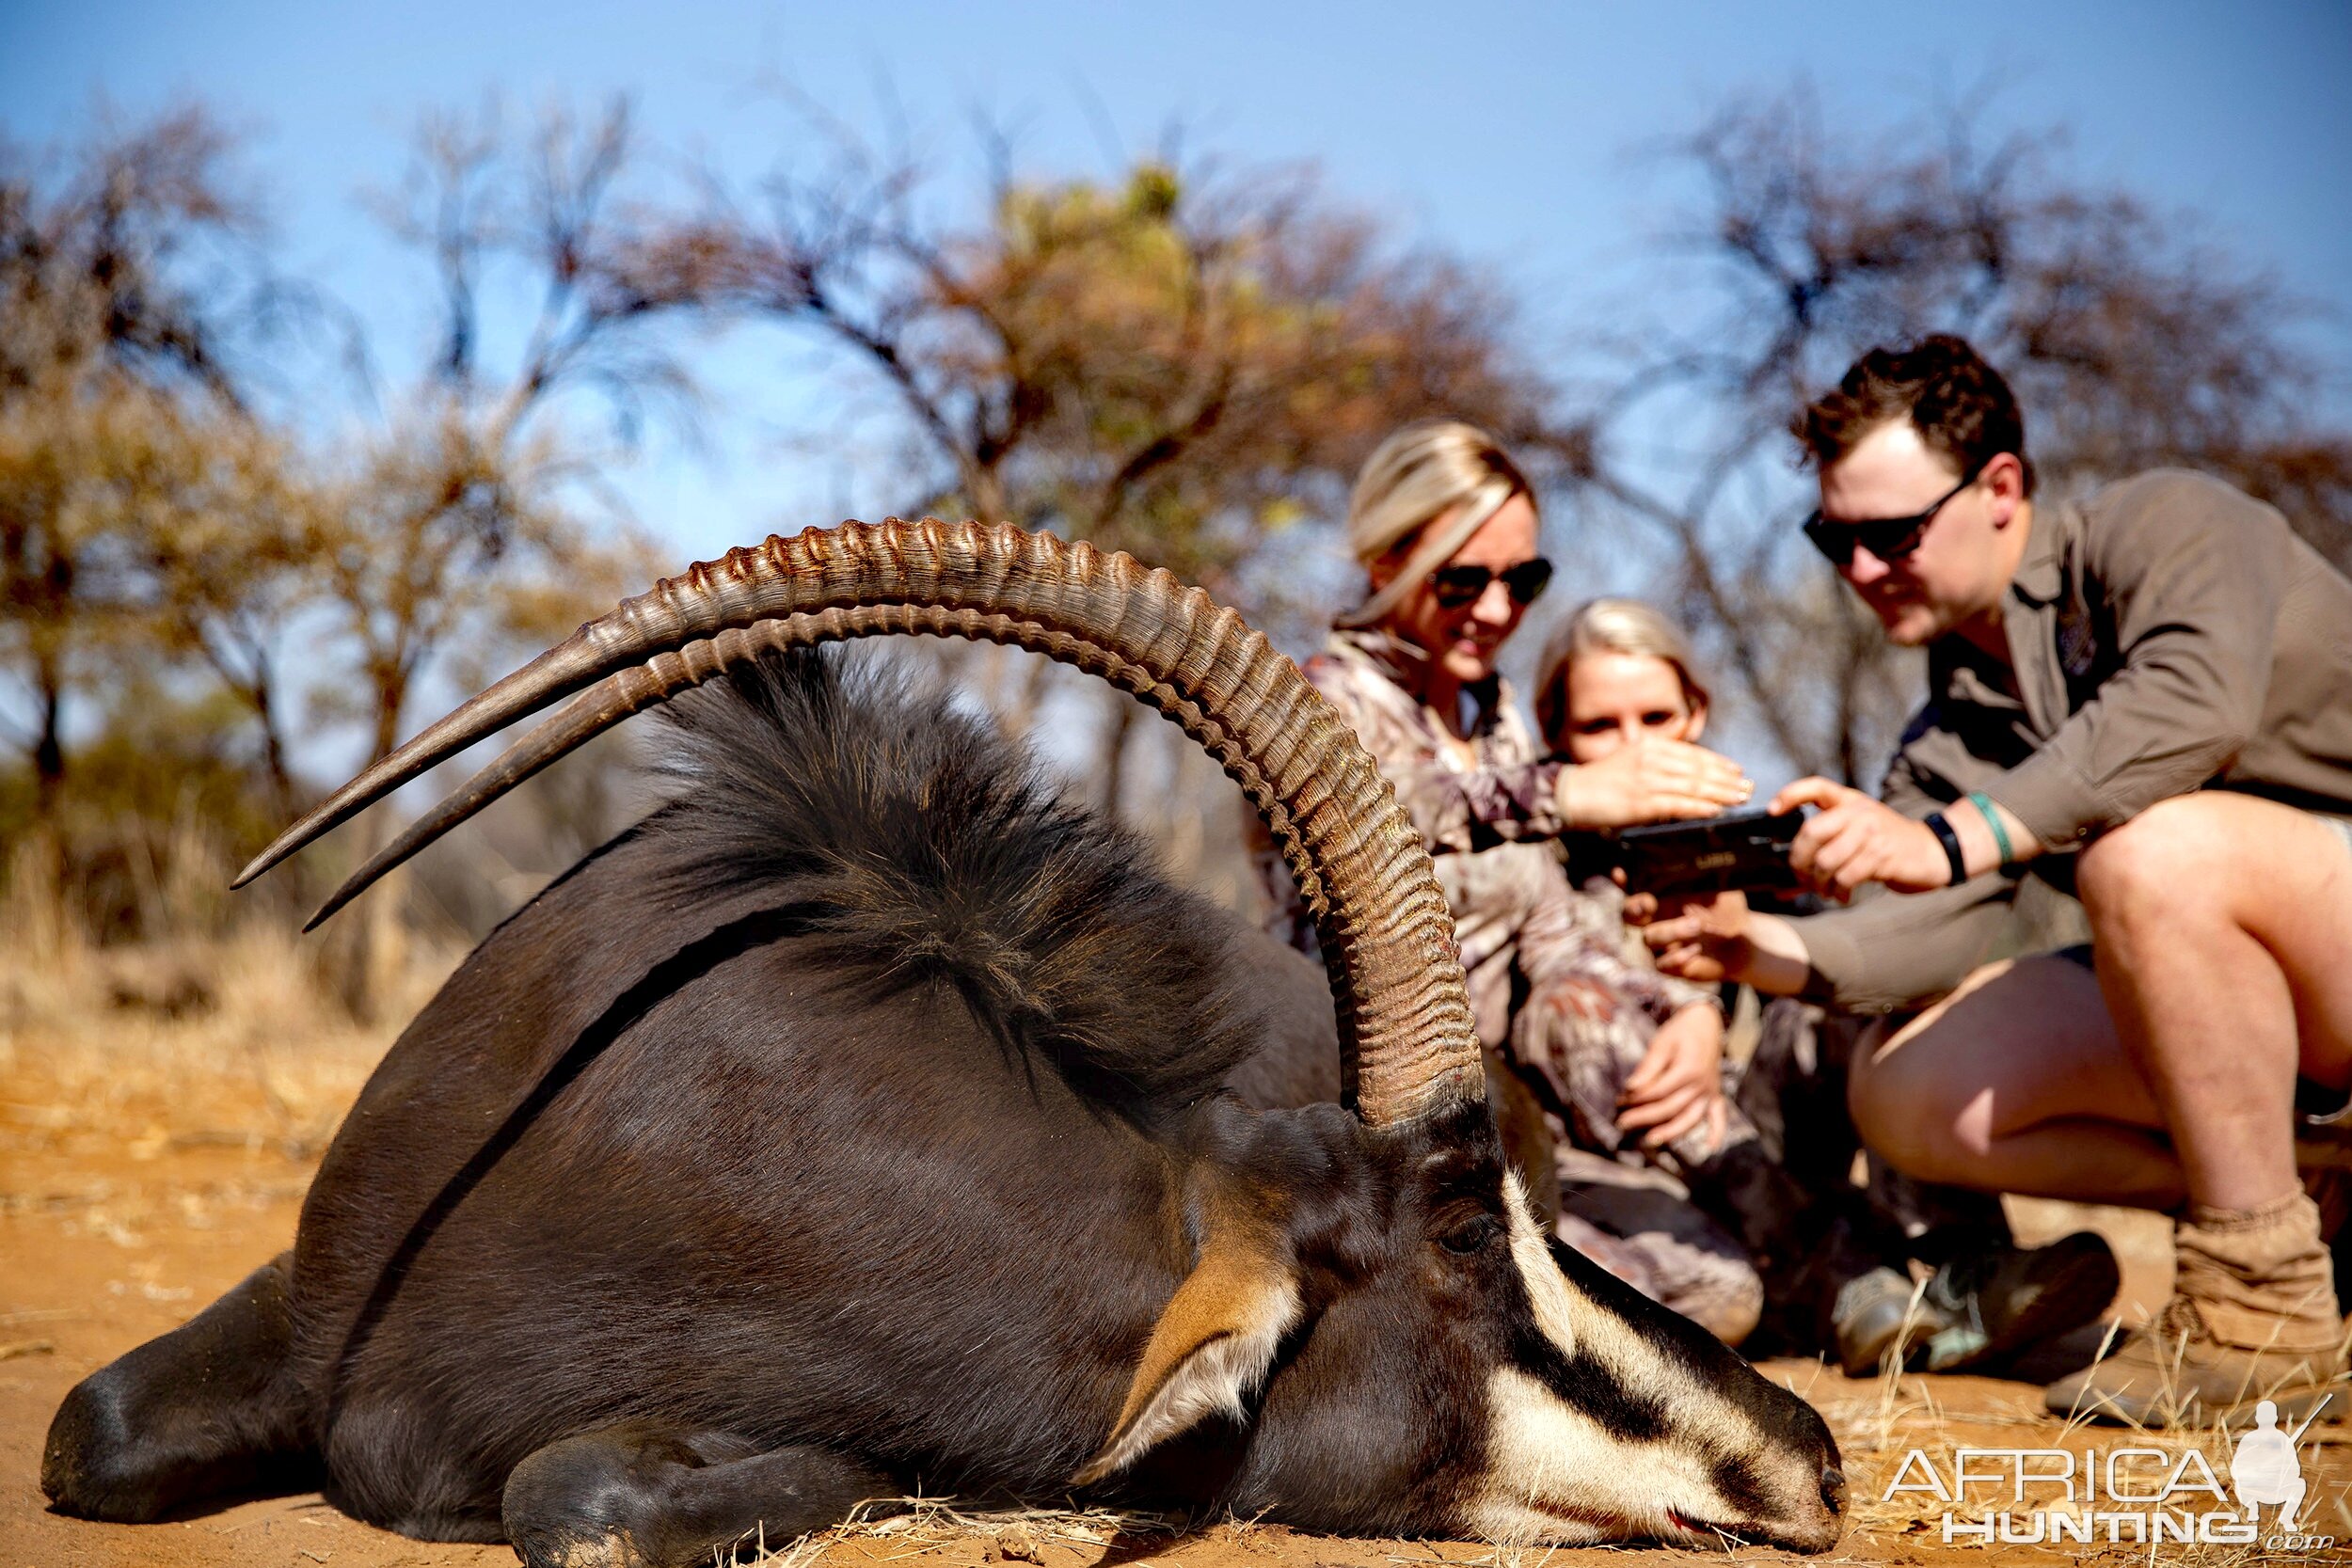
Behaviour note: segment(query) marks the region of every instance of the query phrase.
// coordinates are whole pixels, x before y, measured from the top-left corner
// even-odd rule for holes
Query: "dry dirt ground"
[[[138,979],[108,985],[103,1013],[63,1009],[54,995],[72,977],[0,964],[0,1568],[133,1564],[376,1568],[513,1562],[508,1549],[419,1544],[348,1520],[314,1496],[250,1503],[149,1528],[100,1526],[47,1513],[35,1481],[49,1415],[73,1382],[124,1351],[180,1323],[253,1266],[288,1245],[317,1154],[386,1037],[336,1025],[269,978],[284,955],[260,949],[217,968],[216,995],[191,1000]],[[1953,1447],[2201,1449],[2226,1480],[2227,1440],[2209,1433],[2155,1442],[2106,1429],[2072,1429],[2041,1415],[2032,1385],[1976,1378],[1847,1379],[1810,1362],[1772,1362],[1767,1370],[1814,1401],[1837,1431],[1857,1500],[1853,1529],[1827,1562],[2327,1560],[2344,1550],[2135,1546],[1945,1544],[1941,1503],[1924,1493],[1883,1494],[1909,1449],[1921,1448],[1948,1479]],[[1656,1551],[1509,1552],[1490,1544],[1325,1539],[1236,1522],[1177,1537],[1097,1516],[973,1519],[935,1510],[881,1527],[768,1548],[795,1568],[961,1568],[1025,1561],[1050,1568],[1374,1568],[1438,1561],[1537,1568],[1546,1563],[1679,1560],[1698,1554]],[[2169,1270],[2162,1227],[2144,1217],[2042,1207],[2021,1211],[2022,1226],[2052,1234],[2088,1217],[2108,1230],[2127,1258],[2124,1318],[2161,1299]],[[2301,1450],[2310,1529],[2352,1542],[2352,1426],[2313,1426]],[[1971,1493],[1977,1511],[1993,1506],[1995,1488]]]

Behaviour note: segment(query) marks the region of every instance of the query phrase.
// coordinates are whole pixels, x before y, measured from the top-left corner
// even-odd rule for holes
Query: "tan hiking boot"
[[[2318,1405],[2345,1366],[2345,1334],[2332,1284],[2329,1254],[2319,1239],[2319,1212],[2310,1197],[2300,1193],[2257,1211],[2223,1211],[2193,1206],[2176,1227],[2176,1291],[2153,1322],[2109,1357],[2048,1386],[2044,1405],[2053,1412],[2158,1427],[2240,1419],[2269,1399],[2289,1420]]]

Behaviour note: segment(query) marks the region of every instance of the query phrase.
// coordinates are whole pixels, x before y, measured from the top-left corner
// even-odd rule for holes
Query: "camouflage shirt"
[[[1714,994],[1628,960],[1614,898],[1572,889],[1550,843],[1564,832],[1553,787],[1564,762],[1545,758],[1500,675],[1464,690],[1466,740],[1457,740],[1417,695],[1426,654],[1375,630],[1340,629],[1302,666],[1309,680],[1345,717],[1375,759],[1431,852],[1450,908],[1482,1041],[1499,1049],[1508,1039],[1515,999],[1549,984],[1581,981],[1580,990],[1615,997],[1654,1022]],[[1269,843],[1262,842],[1257,859],[1273,931],[1307,952],[1316,951],[1313,927],[1290,875]]]

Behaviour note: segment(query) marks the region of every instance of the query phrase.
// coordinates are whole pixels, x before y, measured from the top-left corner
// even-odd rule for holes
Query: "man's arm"
[[[2046,847],[2069,847],[2134,816],[2158,800],[2194,790],[2231,763],[2259,724],[2266,695],[2278,612],[2288,584],[2290,560],[2282,529],[2270,510],[2219,481],[2185,472],[2166,472],[2130,482],[2100,502],[2107,516],[2087,536],[2088,568],[2111,605],[2121,667],[2027,759],[1984,787],[2010,831],[2018,860]],[[1979,850],[1992,852],[1990,831],[1966,811],[1947,815],[1967,847],[1975,829]]]
[[[1734,890],[1697,899],[1665,898],[1647,894],[1633,895],[1627,903],[1628,924],[1640,931],[1661,973],[1700,984],[1744,983],[1768,995],[1793,996],[1804,991],[1811,974],[1809,954],[1801,933],[1789,919],[1750,910],[1743,895]]]
[[[2170,796],[2188,793],[2228,766],[2258,725],[2266,694],[2277,613],[2285,590],[2290,558],[2277,515],[2227,485],[2188,473],[2164,473],[2138,480],[2102,505],[2116,509],[2090,536],[2089,568],[2111,610],[2120,665],[2031,756],[1941,810],[1957,842],[1963,878],[2069,847]],[[1942,839],[1921,823],[1832,781],[1808,778],[1780,792],[1772,808],[1820,807],[1792,846],[1792,863],[1816,885],[1840,898],[1873,881],[1908,894],[1949,886],[1953,866]]]
[[[1819,808],[1791,843],[1791,864],[1804,878],[1835,897],[1845,898],[1874,882],[1904,895],[1939,892],[1954,885],[1952,859],[1942,839],[1925,821],[1855,789],[1818,776],[1792,783],[1774,797],[1769,809],[1777,812],[1810,806]],[[1979,791],[1940,808],[1942,819],[1960,844],[1963,880],[1970,880],[2041,854],[2044,847],[2015,816]]]
[[[1800,996],[1850,1011],[1875,1012],[1916,1006],[1947,992],[1982,960],[2003,927],[2015,883],[1996,875],[1977,878],[1963,885],[1916,895],[1868,897],[1850,907],[1795,918],[1750,911],[1737,893],[1661,911],[1649,895],[1629,898],[1627,911],[1657,955],[1661,970],[1702,982],[1727,979],[1750,984],[1767,994]]]
[[[1641,926],[1663,970],[1703,982],[1728,978],[1774,995],[1801,996],[1848,1010],[1876,1011],[1913,1006],[1945,993],[1965,976],[1996,939],[2014,891],[2010,879],[1985,874],[1999,863],[1990,830],[1979,825],[1987,856],[1963,885],[1948,888],[1949,866],[1939,843],[1932,845],[1931,889],[1906,897],[1864,897],[1850,907],[1796,918],[1751,911],[1737,893],[1709,901],[1686,901],[1661,914],[1656,899],[1638,895],[1628,902],[1628,921]],[[1942,808],[1952,817],[1975,816],[1969,806],[1944,804],[1974,779],[1996,777],[1996,770],[1967,754],[1931,701],[1912,717],[1882,782],[1879,800],[1820,780],[1830,802],[1848,797],[1901,829],[1933,839],[1915,820]]]
[[[1939,730],[1937,708],[1931,704],[1914,717],[1879,788],[1879,800],[1906,817],[1918,820],[1940,809],[1961,840],[1968,877],[1972,879],[2009,863],[2018,863],[2041,854],[2044,847],[2015,816],[1986,797],[1979,807],[1949,775],[1952,771],[1967,772],[1975,759],[1947,755],[1943,768],[1930,763],[1927,753],[1932,749],[1956,750],[1956,738]],[[2008,854],[1983,810],[1988,806],[2006,832]],[[1975,769],[1987,782],[1998,772],[1978,763]]]
[[[1788,920],[1807,953],[1808,974],[1801,995],[1850,1012],[1881,1012],[1916,1006],[1947,994],[1983,961],[2006,926],[2017,884],[2009,877],[1989,873],[1959,885],[1913,895],[1880,895],[1846,907]]]

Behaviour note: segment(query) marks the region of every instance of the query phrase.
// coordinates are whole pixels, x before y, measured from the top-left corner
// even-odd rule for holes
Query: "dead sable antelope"
[[[780,538],[660,584],[475,698],[329,799],[246,868],[250,878],[427,767],[567,692],[580,694],[358,875],[362,883],[526,774],[633,711],[675,697],[683,792],[584,861],[487,938],[390,1050],[341,1130],[306,1200],[296,1244],[185,1325],[97,1371],[68,1397],[50,1430],[41,1483],[65,1512],[139,1521],[230,1494],[319,1485],[349,1513],[421,1538],[512,1541],[527,1563],[693,1563],[755,1530],[787,1538],[914,1489],[1239,1513],[1324,1532],[1721,1544],[1723,1534],[1817,1550],[1838,1539],[1847,1490],[1821,1418],[1698,1329],[1549,1241],[1500,1155],[1448,914],[1422,846],[1355,737],[1263,637],[1165,573],[1011,529],[892,522]],[[1259,1047],[1270,970],[1231,920],[1156,878],[1134,841],[1045,788],[1023,758],[940,702],[850,679],[812,645],[885,631],[960,635],[1032,647],[1101,674],[1176,721],[1239,781],[1279,841],[1324,933],[1347,1104],[1255,1110],[1225,1087]]]

